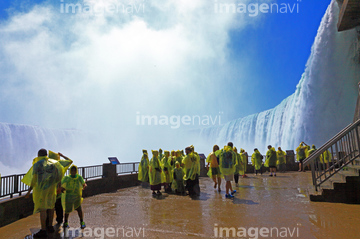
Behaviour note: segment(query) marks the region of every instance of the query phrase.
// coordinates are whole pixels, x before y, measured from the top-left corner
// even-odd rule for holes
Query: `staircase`
[[[360,140],[360,120],[357,121],[349,125],[312,154],[304,161],[304,166],[310,166],[311,168],[312,178],[315,191],[309,192],[311,201],[313,201],[347,203],[356,203],[360,204]],[[324,154],[330,155],[326,158],[328,161],[324,160]]]

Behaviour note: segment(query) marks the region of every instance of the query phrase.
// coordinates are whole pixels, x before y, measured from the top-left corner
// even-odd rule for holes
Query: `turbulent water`
[[[357,84],[360,80],[360,69],[358,48],[358,34],[356,29],[338,33],[337,28],[339,9],[338,3],[334,0],[329,6],[323,18],[316,37],[304,72],[297,86],[295,93],[284,100],[276,107],[269,110],[232,121],[222,126],[204,129],[200,133],[201,138],[208,139],[219,144],[224,144],[229,141],[233,141],[236,146],[240,146],[250,151],[255,147],[264,150],[269,143],[275,146],[280,146],[284,149],[293,149],[302,141],[312,144],[321,145],[352,121],[354,113],[358,91]]]
[[[0,123],[0,143],[1,147],[0,154],[0,163],[4,166],[12,168],[27,168],[31,166],[31,160],[37,156],[37,150],[41,148],[45,148],[56,151],[60,151],[64,150],[67,151],[71,149],[74,142],[81,133],[75,130],[70,130],[48,129],[36,126],[20,125]],[[7,173],[3,170],[1,170],[3,174]]]

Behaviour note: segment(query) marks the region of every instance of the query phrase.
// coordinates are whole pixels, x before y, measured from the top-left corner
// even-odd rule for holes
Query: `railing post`
[[[110,163],[108,164],[103,164],[103,174],[105,175],[102,175],[106,178],[116,177],[117,175],[116,165],[114,165]]]
[[[18,191],[18,175],[15,175],[13,176],[14,180],[14,186],[13,184],[14,190],[14,194],[18,193],[19,189]],[[12,198],[12,195],[11,196]]]
[[[357,147],[358,153],[359,155],[360,147],[360,143],[359,138],[358,127],[355,128],[356,133],[356,137]]]
[[[137,163],[133,163],[133,173],[136,173],[136,167],[135,164]]]
[[[82,167],[82,176],[85,180],[86,179],[85,172],[85,167]]]
[[[311,161],[311,168],[312,174],[313,184],[315,187],[315,191],[317,191],[317,185],[316,181],[315,170],[316,170],[314,161],[315,160]]]

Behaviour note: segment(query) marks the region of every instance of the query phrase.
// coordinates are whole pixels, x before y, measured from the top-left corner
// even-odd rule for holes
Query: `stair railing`
[[[303,163],[303,167],[310,166],[311,168],[313,184],[315,186],[315,190],[318,191],[318,188],[332,177],[337,173],[342,170],[349,164],[353,164],[355,159],[359,158],[360,146],[359,136],[360,126],[360,119],[355,122],[347,126],[331,139],[305,159]]]

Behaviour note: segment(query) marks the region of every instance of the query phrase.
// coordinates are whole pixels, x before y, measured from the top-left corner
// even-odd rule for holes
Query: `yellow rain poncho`
[[[145,151],[142,157],[139,165],[138,180],[142,182],[149,182],[149,161],[148,156],[146,152]]]
[[[181,168],[179,163],[177,161],[175,164],[175,168],[173,171],[173,179],[171,187],[173,191],[177,190],[178,193],[182,193],[185,192],[184,182],[183,180],[184,176],[184,172],[182,168]]]
[[[82,193],[85,182],[82,176],[79,175],[77,167],[74,165],[70,167],[70,172],[73,167],[76,168],[76,175],[74,176],[70,175],[63,178],[61,182],[61,187],[65,189],[65,191],[62,195],[62,205],[65,210],[66,215],[70,213],[74,210],[81,206],[82,202],[83,202]]]
[[[158,151],[152,151],[153,156],[150,161],[149,168],[149,179],[150,185],[154,185],[152,186],[158,185],[162,183],[162,178],[161,174],[162,170],[161,169],[161,165],[160,161],[158,157]]]
[[[41,211],[49,209],[53,209],[55,205],[57,193],[56,194],[58,183],[60,183],[68,167],[72,164],[72,160],[56,160],[50,159],[46,156],[41,157],[37,157],[37,161],[30,169],[21,181],[25,184],[33,188],[34,214]]]
[[[176,154],[175,161],[180,163],[181,166],[182,164],[183,157],[181,155],[181,151],[177,150],[179,151],[176,151]]]
[[[185,175],[184,176],[184,180],[195,180],[196,176],[198,173],[198,161],[196,156],[191,152],[183,158],[182,163],[184,166]]]
[[[198,169],[197,174],[200,175],[200,169],[201,171],[200,166],[200,157],[197,152],[196,153],[193,145],[190,146],[190,147],[193,152],[194,156],[198,159],[196,159],[198,164],[197,167],[197,171]]]
[[[236,154],[230,146],[225,146],[224,149],[221,149],[219,154],[220,164],[219,163],[220,170],[222,175],[226,176],[234,174],[235,170],[237,157]]]
[[[263,162],[262,161],[261,155],[262,156],[258,150],[256,150],[252,155],[251,159],[252,161],[252,165],[254,166],[255,170],[260,170]]]
[[[242,164],[241,157],[239,153],[237,153],[237,151],[236,147],[234,147],[234,151],[236,155],[236,159],[235,170],[234,174],[239,174],[240,172],[241,169],[242,171]]]
[[[326,150],[325,152],[320,155],[320,162],[323,163],[329,163],[331,161],[332,157],[332,156],[329,150]]]
[[[207,174],[211,179],[213,176],[222,177],[219,166],[218,161],[218,155],[220,152],[218,149],[217,154],[214,152],[213,152],[209,154],[206,160],[207,163],[210,163],[210,167]],[[217,168],[216,169],[215,175],[213,171],[213,168]]]
[[[48,158],[53,159],[58,161],[60,160],[60,156],[59,154],[54,152],[50,150],[48,150]],[[43,157],[37,157],[33,159],[32,165],[33,165],[41,159]]]
[[[277,163],[278,165],[285,164],[286,164],[286,152],[282,150],[279,150],[276,152],[277,156]]]
[[[160,148],[158,152],[159,152],[159,153],[158,157],[160,161],[161,161],[164,155],[163,156],[163,152],[161,148]]]
[[[304,146],[303,143],[299,143],[301,144],[296,148],[296,156],[298,161],[302,160],[306,158],[306,154],[307,146]]]
[[[242,149],[240,150],[240,154],[242,165],[240,167],[239,174],[241,175],[245,175],[246,173],[248,161],[248,156],[244,149]]]
[[[175,168],[176,156],[176,154],[174,150],[172,150],[169,158],[169,162],[173,170]]]
[[[269,149],[266,154],[266,160],[264,166],[267,167],[276,167],[277,160],[277,156],[276,151],[274,147],[273,147]]]
[[[308,157],[313,153],[317,150],[316,149],[315,145],[312,145],[312,147],[307,153],[307,157]],[[319,161],[319,157],[315,160],[318,161]]]
[[[169,151],[164,151],[164,155],[162,159],[161,160],[162,173],[163,181],[164,183],[168,183],[168,184],[172,182],[172,168],[169,161],[170,157],[170,155]]]

